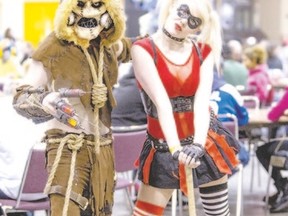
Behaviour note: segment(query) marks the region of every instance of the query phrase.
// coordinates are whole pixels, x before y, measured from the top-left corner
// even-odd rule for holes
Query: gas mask
[[[68,19],[68,26],[72,27],[75,31],[79,38],[83,39],[90,40],[97,38],[101,31],[105,29],[109,29],[113,23],[111,18],[106,9],[105,5],[102,1],[98,0],[78,0],[77,5],[73,10],[70,15]]]

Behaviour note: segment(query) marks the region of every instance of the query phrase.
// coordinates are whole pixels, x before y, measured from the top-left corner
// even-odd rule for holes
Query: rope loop
[[[84,135],[82,132],[81,134],[77,135],[79,134],[69,134],[63,139],[66,139],[68,148],[72,150],[72,151],[76,151],[80,149],[82,147],[84,140]]]
[[[94,83],[92,89],[92,103],[96,106],[94,107],[100,108],[104,106],[106,101],[107,101],[107,92],[108,90],[105,84],[101,83]]]

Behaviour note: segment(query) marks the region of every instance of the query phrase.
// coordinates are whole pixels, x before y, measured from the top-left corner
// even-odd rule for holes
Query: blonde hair
[[[265,48],[259,44],[257,44],[251,47],[246,48],[244,52],[244,55],[254,63],[257,65],[266,63],[267,59],[267,52]]]
[[[79,38],[75,32],[74,28],[67,25],[69,17],[73,11],[77,6],[78,0],[62,0],[57,9],[54,20],[54,28],[57,38],[71,42],[75,42],[73,43],[83,48],[87,48],[90,44],[90,40]],[[108,32],[110,34],[102,35],[101,39],[104,46],[109,46],[117,41],[123,37],[126,29],[126,16],[123,8],[122,1],[118,0],[101,0],[101,2],[105,4],[107,10],[110,16],[113,21],[114,27]]]
[[[163,27],[169,14],[175,3],[183,1],[189,5],[189,8],[195,8],[197,11],[197,15],[202,21],[202,25],[200,26],[200,30],[199,34],[191,35],[198,42],[208,44],[211,48],[215,63],[218,69],[220,64],[222,45],[222,34],[219,17],[217,13],[213,8],[211,4],[210,0],[188,0],[190,1],[184,0],[159,0],[160,11],[159,14],[159,28]]]

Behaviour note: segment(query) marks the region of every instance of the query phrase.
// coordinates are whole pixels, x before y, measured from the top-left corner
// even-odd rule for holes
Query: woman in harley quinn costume
[[[184,166],[193,167],[194,187],[199,187],[204,209],[206,215],[230,215],[228,201],[227,174],[231,173],[231,169],[238,164],[236,157],[237,150],[227,144],[219,142],[219,135],[210,132],[208,136],[210,118],[209,103],[213,78],[213,65],[219,65],[222,43],[218,14],[213,10],[209,0],[164,0],[161,5],[159,21],[159,30],[149,38],[145,38],[137,41],[133,44],[131,52],[133,65],[147,114],[147,125],[148,137],[143,147],[139,160],[139,178],[142,182],[133,214],[138,216],[157,215],[162,215],[174,189],[179,188],[186,194],[186,181]]]

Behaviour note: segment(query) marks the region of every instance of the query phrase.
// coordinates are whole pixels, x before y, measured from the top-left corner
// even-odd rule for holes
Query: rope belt
[[[148,133],[148,138],[151,142],[152,147],[156,149],[157,151],[161,152],[165,152],[169,151],[169,147],[166,141],[162,139],[157,139],[153,137],[149,134]],[[189,145],[193,143],[194,136],[193,138],[193,136],[189,136],[184,139],[180,140],[181,147],[182,146]]]
[[[80,134],[68,133],[66,134],[61,136],[57,138],[56,135],[47,135],[46,139],[46,143],[59,143],[59,147],[58,147],[56,156],[54,162],[52,166],[50,175],[49,175],[47,183],[43,192],[47,194],[51,193],[51,185],[61,158],[63,149],[66,144],[68,148],[72,150],[72,153],[70,169],[70,173],[68,181],[67,188],[65,194],[65,199],[62,216],[67,216],[69,201],[73,195],[72,187],[74,178],[75,170],[76,158],[78,150],[82,147],[84,142],[87,142],[88,145],[98,146],[99,144],[99,143],[95,142],[94,140],[94,136],[92,135],[87,135],[82,133]],[[101,142],[100,143],[100,146],[104,146],[108,145],[112,143],[112,139],[101,136],[101,138],[97,140]],[[87,208],[87,205],[81,206]]]
[[[110,137],[106,137],[102,136],[100,139],[100,145],[101,147],[104,146],[112,144],[112,138]],[[84,140],[87,144],[88,145],[94,146],[95,145],[95,141],[93,141],[94,137],[93,135],[85,135]],[[48,144],[57,143],[61,143],[61,141],[63,138],[64,137],[56,138],[48,138],[44,141]]]

